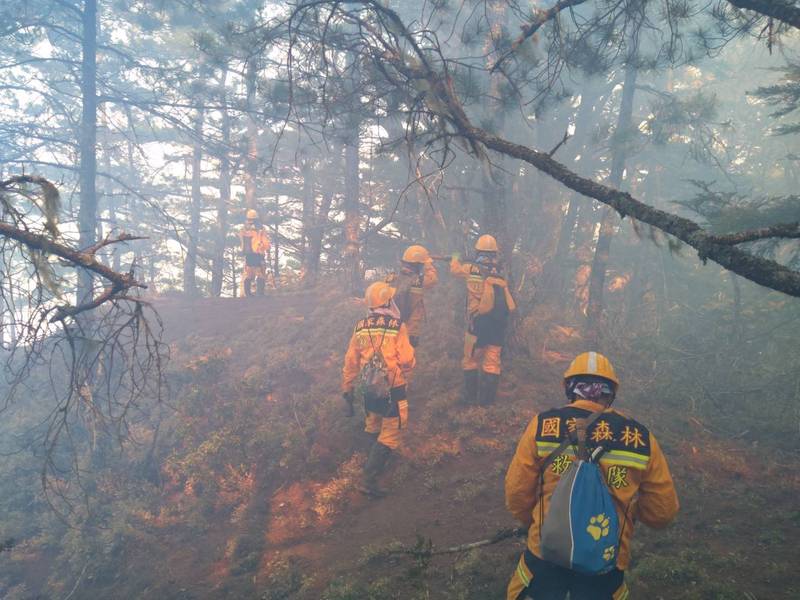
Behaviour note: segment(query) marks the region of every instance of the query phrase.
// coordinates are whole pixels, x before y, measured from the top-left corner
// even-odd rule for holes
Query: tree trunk
[[[96,241],[97,205],[96,182],[97,163],[96,150],[97,122],[96,64],[97,22],[97,0],[84,0],[84,9],[82,15],[82,32],[81,43],[82,53],[80,86],[82,102],[82,111],[80,127],[80,164],[79,168],[80,204],[78,217],[79,235],[79,244],[82,249],[92,246]],[[91,301],[93,294],[93,276],[88,269],[80,269],[78,276],[77,304]]]
[[[272,262],[273,280],[276,287],[278,286],[280,270],[279,269],[279,255],[280,245],[278,224],[276,223],[273,227]],[[276,199],[276,206],[278,205],[277,198]],[[269,260],[269,254],[266,259]]]
[[[134,156],[134,145],[132,140],[129,136],[126,140],[126,152],[130,179],[135,187],[138,187],[140,179]],[[135,241],[132,245],[134,255],[133,258],[133,264],[144,272],[144,261],[142,249],[142,244]],[[137,207],[136,197],[132,194],[126,194],[126,209],[127,213],[126,218],[132,221],[136,213]],[[133,115],[130,106],[125,107],[126,118],[129,132],[135,130]]]
[[[308,252],[308,285],[311,286],[315,285],[319,276],[322,245],[325,228],[329,218],[329,214],[333,200],[333,193],[329,191],[323,194],[321,205],[317,214],[314,219],[314,225],[309,239]]]
[[[202,105],[197,110],[194,125],[194,138],[192,160],[191,191],[190,222],[187,245],[187,251],[183,269],[184,290],[187,295],[194,297],[198,295],[196,276],[198,245],[200,229],[200,217],[203,203],[202,190],[202,142],[205,111]]]
[[[222,123],[221,121],[222,144],[220,155],[219,192],[216,209],[216,217],[217,223],[214,252],[212,262],[212,277],[211,286],[212,295],[218,297],[222,294],[225,259],[225,249],[228,230],[228,207],[231,197],[231,168],[229,152],[231,137],[230,119],[227,107],[227,100],[225,90],[227,75],[227,69],[222,74],[221,87]]]
[[[579,207],[582,201],[578,194],[570,193],[567,211],[562,220],[555,252],[547,267],[544,277],[545,287],[544,291],[546,299],[551,300],[563,298],[567,268],[566,262],[575,238],[575,231],[578,226]],[[575,121],[575,130],[573,139],[567,147],[574,161],[580,156],[582,160],[581,164],[591,166],[591,161],[589,155],[589,148],[591,141],[591,128],[594,121],[593,116],[593,110],[602,94],[601,90],[594,88],[589,82],[584,88],[581,94],[581,103]]]
[[[345,141],[345,193],[344,200],[345,222],[345,266],[348,278],[350,292],[354,295],[360,296],[363,290],[363,280],[360,263],[360,251],[359,232],[360,228],[359,191],[359,141],[358,128],[355,127],[355,138]]]
[[[114,185],[110,180],[106,179],[102,185],[103,193],[103,197],[98,200],[98,210],[102,216],[102,210],[99,205],[105,204],[108,209],[108,225],[106,229],[110,233],[119,233],[119,229],[117,210],[117,202],[114,192]],[[102,135],[99,145],[102,151],[103,167],[106,173],[111,173],[113,169],[111,159],[112,150],[108,133],[108,125],[105,111],[101,112],[102,117],[101,128]],[[115,271],[120,273],[121,267],[121,248],[111,248],[111,263],[108,265]],[[103,233],[102,220],[99,221],[98,228],[98,239],[103,239]],[[105,261],[107,265],[109,261]]]
[[[315,212],[314,182],[312,164],[310,157],[306,155],[302,157],[301,170],[301,174],[303,181],[303,194],[302,217],[303,239],[302,266],[302,282],[305,287],[313,285],[315,278],[311,268],[312,256],[311,247],[313,232],[316,223]]]
[[[246,105],[247,117],[246,122],[247,154],[245,164],[245,209],[257,209],[257,178],[258,156],[258,127],[255,116],[256,106],[257,78],[257,66],[256,59],[251,57],[247,62],[245,75],[246,83]],[[262,220],[265,215],[261,215]]]
[[[607,206],[603,212],[598,241],[596,247],[590,276],[587,312],[587,324],[590,331],[597,332],[603,309],[603,296],[606,272],[610,253],[610,248],[618,218],[615,211]],[[627,137],[630,132],[636,81],[639,69],[630,62],[626,69],[625,78],[617,124],[614,134],[615,139],[612,151],[612,163],[609,181],[610,186],[620,190],[627,156]]]

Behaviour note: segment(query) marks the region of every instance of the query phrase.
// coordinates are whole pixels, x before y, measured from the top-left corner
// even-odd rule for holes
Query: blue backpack
[[[548,511],[541,526],[540,551],[544,560],[586,575],[596,575],[605,573],[615,568],[619,544],[620,527],[615,505],[605,482],[601,468],[595,461],[600,452],[596,451],[590,457],[580,442],[578,456],[561,476],[551,497]],[[571,442],[568,435],[561,446],[548,456],[542,471],[565,450]],[[586,430],[601,413],[596,413],[587,420]]]

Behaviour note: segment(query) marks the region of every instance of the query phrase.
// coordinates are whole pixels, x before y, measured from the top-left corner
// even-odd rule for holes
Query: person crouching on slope
[[[462,403],[487,405],[494,402],[501,373],[501,355],[505,340],[509,317],[516,307],[505,280],[500,273],[497,242],[492,235],[481,235],[475,244],[476,256],[472,262],[461,263],[456,255],[451,258],[450,269],[452,274],[466,280],[467,296],[467,329],[464,340],[464,353],[462,364],[464,380],[463,384]]]
[[[663,528],[671,522],[680,507],[666,460],[653,434],[641,423],[611,408],[620,382],[606,356],[595,352],[587,352],[577,356],[564,374],[564,387],[570,404],[535,415],[520,440],[505,479],[506,508],[528,529],[527,546],[507,587],[507,600],[535,599],[562,600],[569,594],[570,600],[623,600],[629,597],[623,574],[630,560],[630,542],[636,520],[654,528]],[[591,456],[594,462],[598,461],[602,481],[596,480],[594,484],[610,492],[609,509],[615,508],[618,540],[605,513],[590,517],[586,526],[567,520],[566,537],[572,544],[568,557],[572,561],[580,544],[590,548],[593,540],[598,543],[606,565],[600,574],[588,575],[543,559],[543,554],[558,555],[549,544],[553,522],[565,522],[559,517],[577,514],[578,503],[565,507],[555,503],[568,486],[557,487],[561,477],[577,477],[583,462],[573,465],[576,456]]]
[[[369,315],[356,324],[345,356],[342,374],[342,390],[345,400],[352,405],[357,382],[363,388],[366,417],[364,430],[375,438],[364,467],[362,484],[359,489],[365,494],[375,497],[384,495],[377,482],[392,451],[400,447],[403,433],[407,426],[408,414],[408,404],[406,396],[406,377],[415,365],[414,349],[410,344],[407,327],[402,321],[400,312],[393,299],[394,289],[384,282],[375,282],[366,289],[365,298]]]
[[[403,322],[407,325],[411,346],[417,347],[422,327],[426,316],[424,302],[424,290],[433,287],[438,281],[438,273],[426,248],[420,245],[412,245],[406,249],[402,256],[400,272],[390,274],[385,281],[395,290],[394,300],[400,311]]]

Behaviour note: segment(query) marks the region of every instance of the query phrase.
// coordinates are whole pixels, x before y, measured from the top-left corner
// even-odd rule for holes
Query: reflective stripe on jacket
[[[379,349],[382,354],[387,368],[390,387],[394,388],[406,384],[405,374],[415,367],[415,354],[409,340],[408,330],[401,320],[386,316],[371,315],[357,322],[346,353],[342,373],[342,391],[351,391],[361,370]]]
[[[669,524],[678,511],[678,500],[666,460],[655,437],[645,426],[615,410],[608,409],[587,431],[587,448],[602,446],[605,450],[599,460],[610,492],[614,500],[621,526],[620,551],[616,566],[623,571],[630,561],[630,541],[636,519],[653,528],[662,528]],[[533,418],[519,442],[505,478],[506,507],[515,517],[528,528],[528,548],[537,556],[541,556],[539,548],[541,519],[547,512],[551,496],[561,475],[575,458],[574,446],[568,446],[565,452],[550,463],[540,479],[543,460],[557,448],[568,431],[574,430],[577,419],[582,419],[603,408],[600,404],[584,400],[578,400],[564,407],[543,412]]]

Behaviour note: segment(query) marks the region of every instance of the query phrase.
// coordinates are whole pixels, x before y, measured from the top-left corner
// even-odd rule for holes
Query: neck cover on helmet
[[[377,315],[384,316],[400,320],[401,316],[400,311],[393,298],[387,306],[379,307],[369,311],[371,315]]]
[[[598,401],[604,396],[609,397],[613,397],[614,391],[611,384],[603,382],[586,382],[576,381],[572,384],[570,392],[576,397],[592,401]]]

